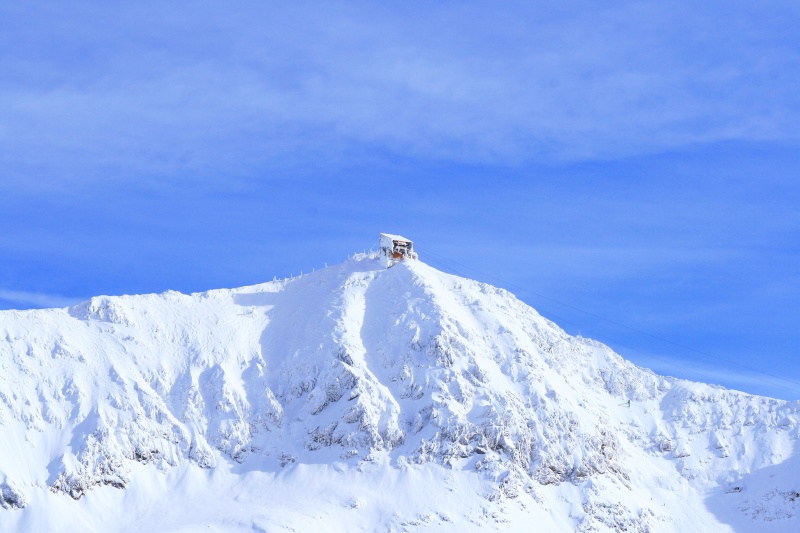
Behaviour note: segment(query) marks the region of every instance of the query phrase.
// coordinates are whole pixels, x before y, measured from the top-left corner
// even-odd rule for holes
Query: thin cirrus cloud
[[[333,7],[329,4],[300,7],[253,4],[224,8],[202,3],[191,13],[167,6],[128,7],[113,11],[87,3],[76,9],[59,8],[60,21],[52,32],[37,32],[12,20],[26,16],[25,6],[8,10],[2,57],[7,75],[0,84],[3,122],[1,156],[10,172],[53,174],[109,175],[110,168],[169,174],[216,169],[245,174],[278,161],[304,160],[309,152],[332,157],[354,147],[373,147],[405,156],[493,164],[611,159],[727,140],[797,142],[799,86],[792,73],[800,70],[800,50],[787,22],[798,17],[792,7],[772,4],[751,13],[748,7],[727,5],[725,10],[685,3],[618,3],[601,8],[589,3],[578,9],[489,4]],[[39,15],[52,15],[39,6]]]
[[[59,308],[69,306],[77,303],[81,300],[77,298],[71,298],[58,295],[32,292],[0,289],[0,309],[15,308],[27,309],[31,307]]]
[[[653,369],[657,372],[666,375],[680,376],[684,379],[696,380],[711,384],[723,383],[728,387],[740,388],[740,390],[755,391],[759,393],[769,393],[779,396],[796,396],[800,391],[800,381],[793,379],[788,375],[780,375],[776,372],[765,372],[758,369],[758,365],[753,364],[741,365],[724,360],[707,357],[701,360],[696,357],[692,359],[666,357],[644,353],[636,353],[633,358],[636,364]]]

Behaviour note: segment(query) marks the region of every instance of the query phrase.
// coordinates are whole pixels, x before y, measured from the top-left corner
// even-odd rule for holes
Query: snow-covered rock
[[[548,531],[797,531],[800,486],[798,404],[655,375],[626,361],[603,344],[568,335],[505,290],[439,272],[419,261],[404,261],[389,269],[375,256],[364,255],[306,276],[249,287],[187,295],[171,292],[158,295],[99,297],[67,309],[0,311],[0,531],[192,531],[207,525],[219,531],[338,530],[520,530],[533,521]]]

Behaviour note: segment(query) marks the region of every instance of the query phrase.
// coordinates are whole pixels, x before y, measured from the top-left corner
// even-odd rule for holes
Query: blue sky
[[[59,306],[94,295],[207,289],[251,284],[338,262],[375,244],[379,230],[412,236],[430,264],[506,287],[571,332],[605,341],[630,360],[662,372],[784,398],[800,399],[800,359],[796,339],[800,298],[800,34],[800,6],[791,2],[706,2],[418,3],[214,3],[6,2],[0,9],[0,308]]]

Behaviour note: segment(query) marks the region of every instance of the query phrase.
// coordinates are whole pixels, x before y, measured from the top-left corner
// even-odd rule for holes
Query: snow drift
[[[800,458],[796,453],[799,405],[661,376],[634,366],[600,343],[568,335],[505,290],[440,272],[418,261],[405,261],[389,269],[375,256],[364,255],[306,276],[231,290],[96,298],[67,309],[0,312],[0,531],[192,531],[204,526],[219,531],[325,530],[330,531],[529,529],[532,523],[546,531],[796,531],[800,526]]]

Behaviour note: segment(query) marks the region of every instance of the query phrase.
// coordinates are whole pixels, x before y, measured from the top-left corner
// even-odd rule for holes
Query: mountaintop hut
[[[388,262],[387,266],[391,266],[404,259],[417,259],[418,255],[414,250],[412,241],[399,235],[380,233],[380,250],[382,254],[386,256]]]

